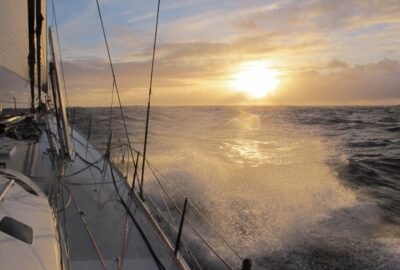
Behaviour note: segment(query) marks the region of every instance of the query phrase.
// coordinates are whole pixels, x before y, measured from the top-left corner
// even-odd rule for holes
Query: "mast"
[[[53,39],[53,37],[50,27],[48,31],[49,42],[51,54],[52,64],[51,75],[52,89],[55,88],[56,92],[58,107],[58,118],[61,122],[62,126],[62,132],[58,131],[63,134],[59,136],[60,140],[63,148],[64,148],[64,153],[66,157],[72,158],[72,144],[70,140],[70,129],[68,124],[68,120],[65,106],[64,101],[64,97],[61,90],[65,88],[60,79],[60,65],[56,58],[55,45],[56,40]],[[56,97],[54,101],[56,104]]]
[[[36,0],[36,44],[37,64],[37,78],[38,82],[37,84],[38,88],[38,92],[39,106],[41,102],[41,88],[42,84],[41,79],[41,43],[42,27],[42,23],[44,19],[44,18],[41,12],[41,0]]]
[[[35,21],[35,4],[34,0],[27,0],[28,2],[28,30],[29,36],[28,34],[29,48],[28,60],[29,70],[29,77],[31,93],[31,111],[34,112],[35,110],[35,104],[34,100],[35,96],[34,90],[35,80],[34,72],[35,60],[35,47],[34,43]]]

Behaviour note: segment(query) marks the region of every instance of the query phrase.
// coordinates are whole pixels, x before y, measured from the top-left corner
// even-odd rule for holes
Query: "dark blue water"
[[[148,153],[148,157],[175,200],[182,201],[185,195],[196,205],[239,253],[254,260],[254,269],[400,269],[400,106],[386,107],[156,107],[152,109]],[[82,132],[88,134],[89,116],[93,117],[90,140],[100,147],[104,146],[108,135],[109,111],[103,108],[75,108],[75,125]],[[144,107],[124,107],[130,139],[136,149],[142,150],[145,111]],[[114,110],[112,125],[115,140],[124,140],[124,130],[119,112]],[[240,264],[223,244],[212,240],[214,236],[205,227],[204,231],[222,254],[234,265]],[[223,269],[205,250],[199,256],[205,268]],[[154,180],[146,170],[145,191],[156,199]],[[193,236],[187,235],[186,239],[196,241]]]

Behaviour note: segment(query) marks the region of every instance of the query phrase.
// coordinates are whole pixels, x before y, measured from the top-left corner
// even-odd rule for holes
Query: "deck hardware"
[[[15,238],[28,244],[32,244],[33,242],[33,229],[29,226],[13,218],[6,216],[0,221],[0,231],[1,231]]]
[[[112,138],[113,132],[114,131],[110,130],[109,138],[108,139],[106,151],[104,155],[103,168],[103,173],[106,174],[107,164],[109,163],[106,161],[111,160],[111,150]],[[111,169],[112,169],[111,165],[110,168]]]
[[[252,266],[252,262],[251,259],[247,258],[246,257],[243,261],[242,268],[242,270],[251,270]]]
[[[88,129],[87,140],[85,154],[87,155],[88,148],[89,144],[89,142],[91,135],[92,120],[92,116],[90,113],[89,124]]]

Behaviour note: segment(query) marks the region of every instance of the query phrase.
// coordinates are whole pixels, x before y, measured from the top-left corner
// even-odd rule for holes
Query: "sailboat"
[[[56,36],[51,28],[47,32],[46,0],[1,0],[0,5],[0,66],[29,82],[30,98],[29,112],[2,113],[0,120],[0,269],[52,269],[193,269],[180,251],[181,234],[185,218],[186,200],[183,208],[179,210],[182,215],[176,234],[172,240],[162,229],[146,203],[143,193],[143,175],[139,177],[138,168],[139,158],[146,162],[145,154],[134,151],[129,144],[124,144],[131,158],[131,173],[125,175],[112,161],[112,150],[123,146],[113,144],[112,130],[109,130],[108,144],[98,149],[84,136],[70,125],[66,108],[62,69]],[[245,260],[241,269],[250,269],[251,261]],[[100,17],[100,7],[97,1]],[[229,265],[225,268],[232,269]]]

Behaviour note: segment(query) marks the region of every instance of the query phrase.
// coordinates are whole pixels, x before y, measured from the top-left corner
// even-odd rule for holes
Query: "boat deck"
[[[64,265],[65,269],[184,269],[188,268],[184,261],[173,256],[171,247],[136,195],[130,200],[128,195],[129,187],[122,175],[114,169],[115,182],[122,198],[128,204],[134,220],[128,215],[117,193],[111,173],[110,166],[106,165],[106,169],[103,173],[98,169],[104,167],[103,160],[99,162],[94,166],[90,166],[84,161],[95,162],[102,158],[103,154],[90,145],[87,149],[82,143],[87,140],[74,130],[74,150],[77,155],[70,161],[64,161],[64,165],[60,166],[52,158],[48,137],[44,131],[39,142],[16,141],[8,138],[1,138],[0,144],[15,145],[16,148],[10,158],[4,160],[7,167],[23,173],[30,177],[42,188],[44,192],[58,204],[58,213],[60,228],[62,228],[62,253],[64,260],[70,262]],[[64,170],[65,177],[57,178],[60,174],[60,170]],[[60,188],[63,192],[56,192]]]

